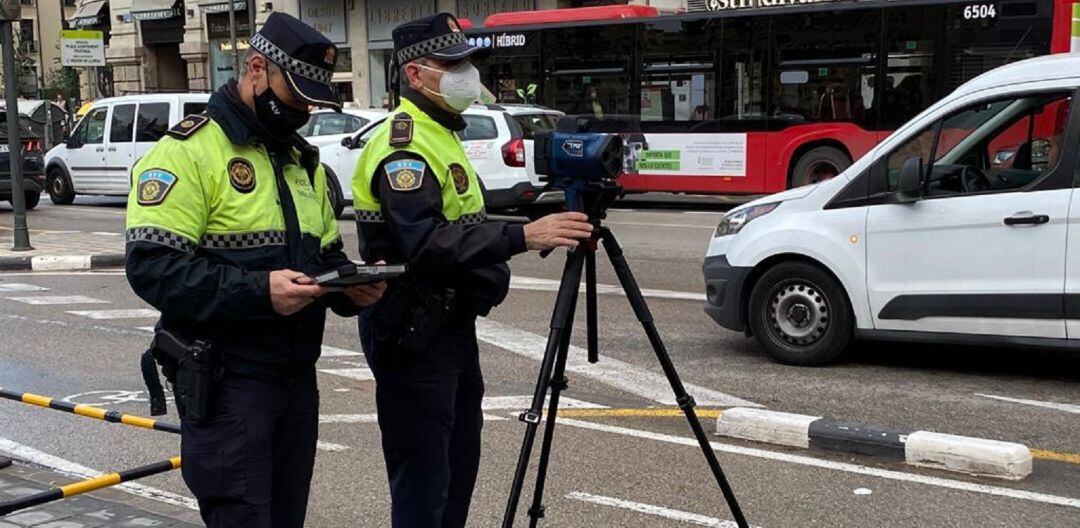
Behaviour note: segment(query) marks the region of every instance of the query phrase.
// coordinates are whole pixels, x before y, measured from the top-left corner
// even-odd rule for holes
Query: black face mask
[[[310,114],[305,110],[298,110],[284,103],[274,92],[269,85],[266,90],[254,97],[256,118],[273,134],[282,138],[292,135],[309,120]]]

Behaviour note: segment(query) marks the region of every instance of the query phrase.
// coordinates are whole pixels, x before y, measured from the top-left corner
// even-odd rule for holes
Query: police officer
[[[361,342],[376,379],[376,400],[392,500],[393,527],[464,527],[479,465],[482,385],[474,321],[504,299],[509,286],[508,258],[521,252],[574,246],[592,232],[586,216],[578,213],[552,214],[526,226],[486,220],[481,184],[456,135],[467,126],[461,114],[481,93],[479,73],[469,60],[483,55],[488,50],[470,46],[453,15],[442,13],[403,24],[393,31],[394,60],[400,69],[400,105],[369,139],[358,163],[353,186],[362,257],[409,263],[409,275],[390,284],[385,297],[360,318]]]
[[[327,192],[326,175],[314,150],[295,133],[309,118],[309,105],[340,109],[330,85],[338,50],[326,37],[288,15],[273,13],[252,40],[239,80],[232,80],[211,95],[205,115],[188,115],[136,165],[128,204],[126,269],[134,292],[162,312],[157,328],[190,340],[207,340],[221,365],[212,390],[207,419],[190,421],[181,407],[183,476],[199,503],[202,516],[209,527],[301,527],[304,521],[316,447],[319,402],[314,365],[320,353],[326,306],[341,315],[354,315],[378,299],[384,286],[353,287],[343,292],[327,293],[308,276],[348,263]]]

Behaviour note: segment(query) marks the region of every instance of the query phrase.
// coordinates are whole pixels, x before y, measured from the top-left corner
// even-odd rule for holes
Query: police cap
[[[250,40],[251,47],[281,68],[291,92],[300,100],[310,105],[332,108],[340,111],[341,106],[331,85],[338,52],[337,47],[328,39],[313,28],[291,16],[280,12],[273,12],[267,19],[265,24]]]
[[[472,56],[478,59],[484,58],[490,54],[490,49],[470,45],[457,20],[451,13],[440,13],[408,22],[398,26],[392,32],[396,64],[402,65],[422,57],[429,57],[444,61],[456,61]]]

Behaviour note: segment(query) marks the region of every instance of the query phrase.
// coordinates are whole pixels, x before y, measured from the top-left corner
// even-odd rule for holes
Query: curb
[[[108,253],[104,254],[82,255],[47,255],[20,257],[0,257],[0,271],[47,271],[70,270],[84,270],[123,267],[125,258],[123,253]]]
[[[1021,480],[1032,473],[1032,456],[1029,448],[1022,444],[924,431],[898,429],[839,421],[828,418],[748,408],[731,408],[725,410],[717,420],[717,435],[794,447],[868,455],[917,466],[1010,480]]]
[[[0,469],[4,469],[12,465],[14,461],[10,458],[5,456],[0,455]]]

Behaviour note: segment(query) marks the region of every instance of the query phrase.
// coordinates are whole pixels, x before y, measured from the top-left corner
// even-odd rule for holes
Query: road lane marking
[[[511,276],[510,289],[557,292],[560,284],[558,280],[527,277]],[[707,298],[704,293],[649,289],[641,289],[642,294],[648,298],[658,298],[678,300],[687,300],[704,302]],[[597,293],[625,297],[625,293],[621,286],[602,284],[597,284]],[[585,292],[584,282],[580,292]]]
[[[319,424],[366,424],[377,423],[378,419],[377,413],[366,413],[362,414],[321,414],[319,417]],[[484,413],[483,418],[484,422],[493,421],[507,421],[508,419],[502,416]]]
[[[127,274],[124,270],[115,271],[83,270],[77,271],[34,271],[4,272],[0,272],[0,276],[33,276],[37,277],[54,276],[123,276]]]
[[[0,436],[0,452],[4,452],[13,457],[27,462],[35,466],[58,472],[67,476],[81,480],[98,477],[104,473],[62,458],[57,457]],[[112,487],[125,491],[134,495],[198,511],[198,503],[192,498],[144,485],[136,482],[127,482]]]
[[[349,450],[349,446],[318,440],[316,448],[323,451],[332,452],[339,452]]]
[[[885,469],[869,467],[843,462],[821,459],[800,455],[720,443],[713,441],[709,444],[714,451],[849,473],[869,476],[892,480],[926,485],[961,491],[997,496],[1080,509],[1080,498],[1067,497],[1016,489],[1007,488]],[[696,439],[621,427],[567,418],[558,420],[560,424],[567,426],[692,447],[698,450],[699,446]]]
[[[0,293],[9,292],[42,292],[49,291],[49,288],[23,283],[0,283]]]
[[[495,410],[504,410],[508,409],[521,411],[530,408],[533,396],[499,396],[497,397],[484,397],[482,403],[482,409],[486,411]],[[608,407],[602,405],[566,397],[560,396],[559,404],[560,412],[564,409],[589,409],[596,410],[605,409]],[[545,399],[545,403],[544,408],[546,409],[550,401],[550,393]]]
[[[146,336],[143,331],[120,328],[102,325],[96,325],[77,322],[60,321],[44,319],[40,319],[14,314],[4,314],[0,313],[0,318],[22,321],[28,324],[42,324],[82,330],[145,338]]]
[[[6,299],[30,305],[52,305],[75,304],[106,304],[110,301],[84,296],[77,295],[75,296],[48,296],[26,297],[6,297]]]
[[[1080,405],[1053,402],[1025,399],[1008,397],[989,394],[975,393],[976,396],[1002,401],[1050,409],[1076,414],[1080,414]]]
[[[625,408],[589,409],[569,409],[563,410],[560,403],[559,417],[572,418],[603,418],[607,417],[630,418],[681,418],[686,417],[681,409],[673,408],[647,408],[643,409]],[[715,420],[723,413],[720,409],[694,409],[699,418]]]
[[[715,226],[704,226],[700,225],[678,224],[658,223],[640,222],[618,221],[605,221],[604,225],[620,225],[633,226],[656,227],[677,228],[684,229],[688,228],[693,229],[700,229],[715,230]]]
[[[151,309],[118,309],[114,310],[71,311],[65,312],[67,313],[97,320],[130,319],[145,318],[157,318],[161,315],[157,310]]]
[[[121,236],[125,234],[121,232],[108,232],[96,231],[96,232],[89,233],[93,235],[106,236]]]
[[[628,393],[665,405],[676,405],[672,391],[658,364],[651,370],[602,355],[596,364],[588,364],[585,349],[571,345],[567,365],[567,371],[588,377]],[[477,321],[476,327],[479,340],[521,356],[537,361],[542,361],[547,338],[515,327],[484,318]],[[700,405],[720,407],[763,407],[758,404],[727,394],[692,384],[685,384],[686,389]]]
[[[347,357],[352,357],[363,356],[363,353],[355,351],[326,345],[322,345],[321,350],[321,357],[324,358]]]
[[[581,492],[572,492],[565,495],[566,498],[598,505],[614,507],[685,523],[716,528],[736,528],[739,526],[735,522],[683,511],[610,497],[602,496]]]
[[[370,368],[349,368],[345,369],[318,369],[320,372],[343,377],[359,381],[373,381],[374,377]]]
[[[156,331],[156,327],[154,326],[139,326],[141,327],[136,327],[136,329],[141,331],[148,332],[152,333]]]
[[[1070,453],[1065,453],[1039,449],[1030,449],[1033,457],[1040,459],[1076,464],[1080,464],[1080,454]]]

